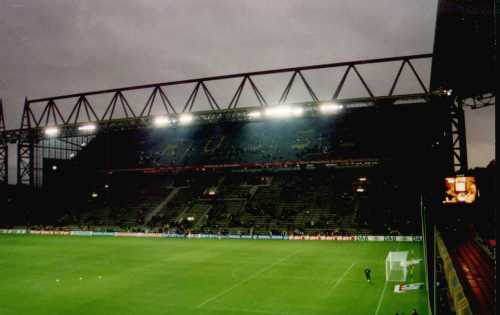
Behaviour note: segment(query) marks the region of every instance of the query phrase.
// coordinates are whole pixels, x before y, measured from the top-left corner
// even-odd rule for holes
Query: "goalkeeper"
[[[368,283],[371,283],[371,270],[368,268],[367,267],[364,271],[365,276]]]

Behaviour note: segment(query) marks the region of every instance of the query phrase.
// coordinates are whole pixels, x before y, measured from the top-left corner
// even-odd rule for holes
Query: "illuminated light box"
[[[455,177],[449,177],[445,178],[445,197],[442,203],[449,204],[456,204],[461,203],[470,204],[475,202],[477,195],[477,190],[476,181],[474,177],[459,176]]]

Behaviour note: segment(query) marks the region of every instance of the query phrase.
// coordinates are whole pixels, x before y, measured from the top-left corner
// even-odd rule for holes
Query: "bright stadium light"
[[[85,124],[87,125],[82,125],[78,127],[78,130],[82,132],[92,132],[96,130],[97,128],[98,127],[94,124]]]
[[[365,191],[365,189],[361,187],[360,187],[355,190],[360,193],[361,193]]]
[[[335,103],[324,103],[319,105],[319,111],[324,114],[334,114],[340,112],[344,107],[345,106]]]
[[[361,177],[357,180],[362,181],[367,181],[367,178],[365,177]]]
[[[190,114],[183,114],[179,116],[178,121],[179,119],[179,124],[189,124],[193,121],[194,117]]]
[[[99,195],[95,192],[94,191],[91,195],[92,198],[97,198],[98,196]]]
[[[262,115],[261,111],[253,111],[248,113],[248,117],[254,119],[260,118]]]
[[[266,108],[265,113],[264,111],[265,116],[272,118],[279,118],[296,117],[300,117],[304,113],[304,109],[301,107],[297,107],[284,105],[282,106],[275,106]]]
[[[46,127],[44,130],[44,134],[49,137],[53,137],[57,136],[60,132],[60,129],[57,127]]]
[[[171,123],[170,118],[166,116],[158,116],[153,119],[153,124],[154,126],[159,128],[169,126]]]

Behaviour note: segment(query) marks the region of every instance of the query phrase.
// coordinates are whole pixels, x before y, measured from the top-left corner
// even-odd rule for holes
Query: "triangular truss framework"
[[[247,107],[264,107],[289,103],[293,91],[297,91],[297,84],[302,85],[305,92],[305,103],[312,106],[331,101],[347,104],[367,103],[386,106],[396,104],[400,101],[420,101],[429,102],[434,95],[443,95],[436,91],[430,91],[422,78],[423,74],[416,70],[415,61],[431,61],[432,54],[418,55],[355,61],[261,71],[135,86],[73,94],[37,99],[25,100],[20,129],[3,132],[1,140],[17,141],[17,171],[18,183],[34,185],[34,152],[37,142],[43,139],[42,129],[49,126],[56,125],[65,131],[58,138],[75,136],[78,125],[88,122],[92,122],[104,127],[111,126],[148,126],[151,117],[158,114],[176,116],[184,113],[199,112],[213,120],[222,118],[227,119],[226,115],[238,115]],[[453,138],[450,143],[454,154],[454,167],[463,169],[467,162],[465,153],[464,132],[462,125],[461,115],[460,106],[450,109],[451,132]],[[374,84],[363,73],[365,65],[380,65],[400,62],[399,67],[385,92],[380,95],[374,93]],[[342,71],[339,83],[329,85],[331,89],[326,99],[319,99],[317,91],[307,78],[320,69],[334,69]],[[262,92],[260,79],[265,76],[290,74],[279,94],[277,102],[270,102],[271,97]],[[233,96],[225,102],[217,99],[206,83],[212,88],[219,80],[238,80],[234,91],[228,94]],[[404,70],[411,74],[415,81],[416,93],[400,94],[396,92]],[[352,81],[361,83],[361,91],[366,95],[352,98],[341,98],[342,92]],[[175,87],[189,88],[188,93],[183,100],[173,102]],[[242,94],[248,90],[255,96],[256,102],[249,104],[242,102]],[[142,101],[132,101],[132,93],[138,91],[145,95],[141,106],[136,105]],[[209,110],[200,111],[200,97],[206,100]],[[96,95],[109,99],[104,105],[97,101]],[[5,128],[3,113],[0,122],[0,127]],[[100,116],[97,109],[101,109],[104,113]],[[277,90],[278,85],[273,85],[273,91]],[[61,108],[72,104],[70,108]],[[322,81],[324,85],[330,82]]]
[[[168,115],[191,112],[200,110],[198,103],[200,97],[205,98],[210,109],[214,112],[258,105],[262,107],[269,106],[269,99],[256,84],[255,77],[290,73],[290,77],[283,88],[277,104],[285,104],[289,99],[290,92],[294,89],[298,81],[302,83],[311,102],[316,103],[321,101],[340,100],[340,95],[350,77],[361,82],[364,89],[371,99],[404,96],[394,94],[404,68],[408,66],[421,89],[414,93],[424,95],[429,93],[428,89],[422,80],[422,76],[413,65],[412,60],[430,60],[431,54],[418,55],[346,62],[291,68],[261,71],[188,80],[160,83],[67,95],[41,99],[27,100],[23,114],[21,129],[34,128],[41,128],[52,125],[69,125],[89,121],[97,123],[111,121],[117,119],[140,119],[149,117],[153,115],[155,107],[159,106],[162,113]],[[367,79],[358,68],[366,64],[381,65],[397,61],[402,62],[386,95],[375,95]],[[316,93],[303,72],[326,68],[345,69],[340,82],[332,87],[331,98],[326,100],[320,100]],[[241,79],[227,105],[216,99],[206,83],[212,81],[216,82],[228,79]],[[187,98],[182,104],[173,102],[168,90],[168,86],[180,86],[189,84],[194,85]],[[131,91],[143,91],[146,95],[143,105],[140,109],[132,105],[127,94]],[[103,105],[96,102],[92,102],[90,97],[96,95],[109,95],[110,100],[106,107],[102,116],[98,117],[96,108]],[[257,104],[241,104],[241,97],[245,88],[250,88],[257,100]],[[64,115],[58,103],[61,100],[69,101],[74,100],[68,115]]]

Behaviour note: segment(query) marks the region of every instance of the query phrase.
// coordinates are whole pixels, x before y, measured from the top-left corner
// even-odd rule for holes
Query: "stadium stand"
[[[418,110],[400,104],[394,112],[374,107],[361,107],[331,117],[321,116],[279,120],[263,120],[248,122],[225,121],[161,128],[106,130],[101,131],[74,156],[68,159],[43,159],[43,203],[48,204],[42,218],[33,218],[33,223],[53,224],[57,217],[57,225],[86,227],[93,226],[108,230],[133,230],[219,233],[310,234],[363,234],[374,233],[384,235],[420,235],[419,204],[419,182],[407,178],[423,169],[422,157],[428,153],[421,149],[435,131],[420,128],[421,118],[429,119],[423,104]],[[400,142],[392,131],[403,129],[408,130],[408,141]],[[381,115],[390,123],[380,125],[376,118]],[[399,119],[389,119],[393,115]]]

